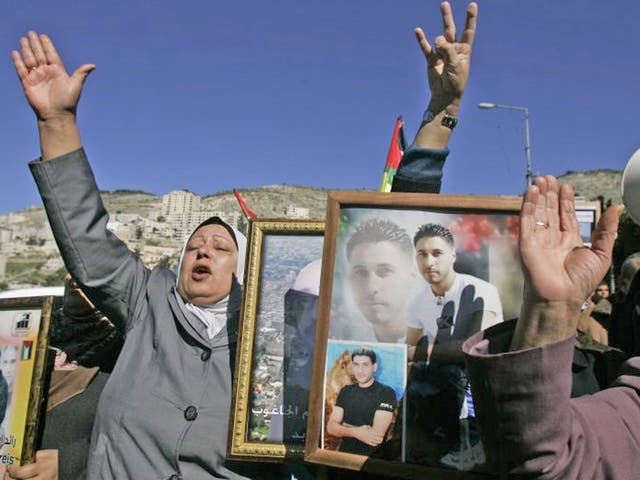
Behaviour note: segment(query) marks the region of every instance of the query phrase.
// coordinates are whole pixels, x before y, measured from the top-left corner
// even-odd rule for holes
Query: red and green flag
[[[406,149],[406,142],[403,130],[403,121],[401,115],[396,121],[391,142],[387,156],[386,163],[381,182],[380,191],[385,192],[390,192],[394,177],[400,164],[404,150]]]

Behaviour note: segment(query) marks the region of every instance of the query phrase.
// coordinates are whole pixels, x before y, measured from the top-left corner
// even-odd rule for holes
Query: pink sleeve
[[[570,400],[572,376],[571,367],[575,340],[573,336],[560,342],[543,347],[514,352],[507,352],[515,322],[506,322],[472,336],[463,346],[471,381],[476,411],[480,423],[485,450],[492,469],[503,476],[525,475],[529,478],[562,479],[631,479],[640,472],[640,399],[638,395],[640,384],[640,358],[631,359],[625,366],[629,373],[618,379],[620,387],[607,389],[597,394]]]

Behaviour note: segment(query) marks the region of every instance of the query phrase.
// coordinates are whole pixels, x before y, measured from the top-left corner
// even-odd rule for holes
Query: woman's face
[[[215,303],[227,296],[231,290],[233,275],[236,271],[238,260],[238,250],[231,236],[225,227],[215,224],[202,226],[192,235],[188,242],[183,257],[178,282],[178,291],[186,301],[198,305],[207,305]]]

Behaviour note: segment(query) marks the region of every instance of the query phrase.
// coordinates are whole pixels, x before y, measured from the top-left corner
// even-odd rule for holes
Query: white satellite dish
[[[623,172],[621,186],[623,201],[628,213],[635,222],[640,225],[640,149],[638,149],[631,156]]]

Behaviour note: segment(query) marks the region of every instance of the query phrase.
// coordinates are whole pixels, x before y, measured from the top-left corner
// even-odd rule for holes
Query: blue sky
[[[27,2],[5,1],[0,4],[0,141],[3,173],[0,177],[0,214],[41,203],[25,163],[39,154],[34,116],[24,100],[9,54],[29,27],[50,34],[70,71],[87,61],[98,65],[86,84],[79,110],[82,137],[101,189],[140,189],[159,194],[184,187],[202,195],[228,189],[287,183],[335,188],[377,189],[396,115],[404,115],[408,137],[412,138],[428,100],[425,66],[411,31],[421,25],[430,39],[442,31],[437,0],[263,1],[226,2],[206,0],[160,1],[31,0]],[[443,193],[520,194],[525,184],[524,123],[520,112],[477,109],[481,101],[527,106],[530,114],[533,172],[561,175],[568,170],[621,169],[640,142],[638,131],[640,59],[636,32],[640,3],[632,0],[604,2],[592,0],[545,1],[479,0],[480,13],[470,80],[446,166]],[[458,28],[463,25],[466,2],[453,1]]]

